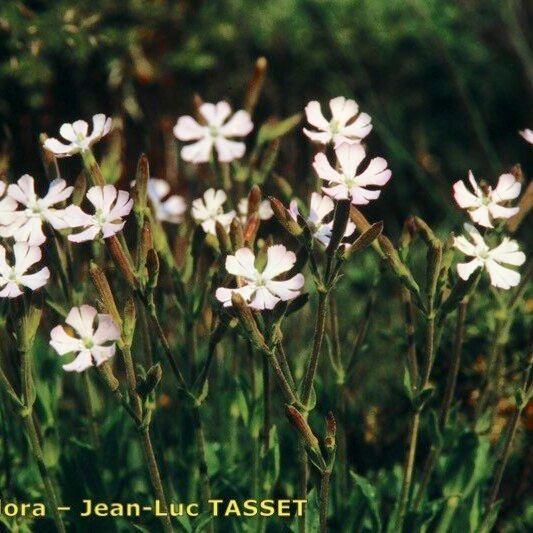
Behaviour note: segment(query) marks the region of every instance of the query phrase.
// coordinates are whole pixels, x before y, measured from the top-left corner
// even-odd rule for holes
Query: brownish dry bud
[[[219,222],[215,220],[215,228],[218,241],[221,253],[225,255],[232,253],[232,245],[231,240],[223,225]]]
[[[106,246],[117,267],[130,287],[136,289],[138,285],[138,281],[134,274],[130,261],[126,255],[118,238],[114,235],[105,239]]]
[[[148,277],[147,287],[153,290],[157,286],[159,274],[160,266],[159,258],[157,252],[153,248],[148,251],[146,265]]]
[[[281,225],[285,228],[287,232],[296,237],[300,236],[303,232],[302,228],[292,216],[291,214],[279,200],[274,197],[268,197],[274,214]]]
[[[106,312],[112,317],[116,324],[120,327],[122,322],[112,291],[104,271],[95,263],[91,262],[89,270],[91,278]]]
[[[259,57],[256,61],[254,71],[250,80],[247,90],[244,102],[244,109],[251,115],[252,115],[262,90],[263,85],[268,65],[266,57]]]
[[[314,434],[309,425],[307,420],[298,409],[290,405],[286,405],[286,414],[289,421],[296,429],[300,435],[305,441],[308,447],[312,450],[320,454],[320,448],[318,438]]]
[[[327,449],[330,453],[335,449],[336,445],[336,434],[337,428],[336,421],[332,412],[329,411],[326,418],[326,430],[325,445]]]
[[[236,218],[234,218],[230,226],[230,237],[234,251],[244,247],[244,235],[242,225],[240,221]]]

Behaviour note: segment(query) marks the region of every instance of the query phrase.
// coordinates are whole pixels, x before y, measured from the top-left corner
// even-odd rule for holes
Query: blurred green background
[[[530,26],[533,4],[516,0],[328,0],[239,0],[197,1],[133,0],[47,0],[2,2],[0,10],[0,110],[4,151],[10,150],[12,174],[41,173],[37,144],[39,131],[54,135],[60,123],[102,112],[125,117],[125,160],[134,162],[141,150],[149,153],[154,174],[164,177],[167,172],[165,140],[178,115],[192,111],[192,97],[196,92],[209,102],[225,98],[239,107],[256,58],[264,55],[269,61],[269,77],[254,121],[258,123],[272,115],[285,116],[302,110],[310,99],[326,100],[339,94],[356,99],[374,118],[374,133],[368,138],[370,151],[388,158],[394,177],[376,216],[386,216],[390,233],[401,224],[407,212],[415,212],[434,220],[456,223],[459,219],[449,200],[451,182],[466,175],[468,168],[477,176],[493,180],[517,161],[526,166],[532,150],[516,133],[533,122],[529,104],[533,90],[533,59]],[[309,176],[310,148],[299,129],[284,146],[280,164],[287,174]]]

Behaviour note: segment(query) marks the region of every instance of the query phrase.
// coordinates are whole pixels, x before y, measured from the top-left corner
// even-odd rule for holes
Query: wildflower
[[[335,170],[329,163],[325,154],[320,153],[315,156],[313,166],[319,177],[333,185],[332,187],[322,187],[323,192],[336,199],[350,199],[352,204],[357,205],[368,204],[370,200],[376,200],[380,195],[380,191],[367,188],[370,186],[384,186],[391,177],[391,172],[387,167],[387,161],[381,157],[373,158],[363,172],[357,175],[357,169],[365,157],[365,149],[359,144],[342,144],[334,149],[340,165],[341,171]]]
[[[1,236],[9,236],[20,242],[27,242],[29,246],[40,246],[47,240],[42,228],[43,223],[47,222],[56,229],[63,229],[67,226],[63,218],[64,210],[53,207],[69,198],[73,191],[73,187],[67,185],[64,179],[56,179],[51,182],[47,193],[43,198],[39,198],[35,192],[34,178],[27,174],[19,179],[16,184],[8,185],[7,196],[25,208],[9,213],[5,216],[1,216],[0,223],[4,225],[1,232]]]
[[[9,226],[15,221],[17,216],[15,212],[17,208],[17,202],[12,198],[7,195],[3,197],[7,187],[3,181],[0,181],[0,237],[5,237],[10,236],[10,231]]]
[[[519,207],[504,207],[498,204],[503,202],[517,198],[520,193],[521,185],[512,174],[502,174],[499,178],[496,188],[494,190],[489,186],[483,188],[478,185],[471,171],[469,171],[468,178],[474,193],[468,190],[463,180],[459,180],[453,185],[454,197],[460,208],[467,209],[470,216],[473,221],[478,224],[485,227],[493,227],[491,218],[509,218],[514,215],[519,211]]]
[[[267,220],[271,218],[274,213],[268,200],[263,200],[265,201],[260,202],[258,209],[258,215],[261,220]],[[240,200],[237,207],[240,218],[243,223],[245,223],[247,218],[248,212],[248,198],[245,197]]]
[[[327,144],[332,141],[336,147],[343,143],[358,143],[372,131],[371,117],[365,113],[358,114],[359,107],[355,101],[341,96],[330,100],[329,105],[332,115],[330,122],[323,116],[320,103],[317,101],[312,101],[308,103],[305,109],[308,122],[320,131],[315,131],[304,128],[304,132],[311,140],[323,144]]]
[[[183,221],[183,215],[187,208],[185,200],[180,195],[172,195],[168,196],[170,191],[170,185],[164,179],[150,178],[148,182],[147,193],[153,207],[156,219],[163,222],[167,222],[177,224]],[[131,181],[131,186],[135,186],[135,181]]]
[[[520,133],[520,134],[528,143],[533,144],[533,130],[529,129],[525,129],[518,132]]]
[[[76,358],[70,363],[62,366],[67,371],[81,372],[92,366],[98,366],[111,358],[115,353],[115,343],[120,337],[120,329],[109,314],[97,314],[96,309],[88,305],[82,305],[78,307],[72,307],[66,319],[66,324],[70,326],[79,337],[71,336],[60,324],[52,329],[50,344],[61,356],[70,353],[77,353]]]
[[[55,138],[47,138],[44,143],[44,148],[51,152],[57,157],[68,157],[78,153],[88,151],[92,145],[110,132],[112,124],[111,117],[106,118],[105,114],[97,114],[92,117],[93,128],[92,133],[88,136],[88,130],[89,126],[87,122],[82,120],[78,120],[72,123],[64,123],[60,128],[59,133],[68,143],[67,145]]]
[[[215,223],[218,222],[227,230],[235,216],[235,211],[223,212],[223,205],[227,198],[226,193],[222,190],[217,190],[210,188],[203,194],[203,198],[198,198],[192,202],[192,216],[202,227],[205,232],[211,234],[216,235]]]
[[[320,243],[327,247],[330,242],[333,224],[333,220],[325,223],[325,219],[334,211],[334,202],[330,197],[321,195],[317,193],[313,192],[311,196],[309,215],[306,220],[312,234]],[[294,220],[298,219],[299,211],[296,200],[292,200],[289,207],[289,210]],[[349,220],[343,237],[351,236],[355,230],[355,224]]]
[[[13,253],[15,262],[14,266],[10,266],[6,261],[6,248],[0,244],[0,297],[14,298],[23,294],[21,287],[26,287],[34,291],[40,288],[46,284],[50,276],[49,268],[45,267],[36,272],[28,274],[28,270],[36,263],[41,260],[42,254],[41,249],[36,246],[30,246],[26,243],[22,242],[16,242],[13,247]]]
[[[95,239],[101,233],[104,239],[112,236],[121,231],[125,224],[125,222],[122,218],[127,216],[130,212],[134,203],[128,192],[116,189],[113,185],[106,185],[104,186],[94,186],[90,188],[86,195],[87,199],[92,203],[95,209],[95,213],[91,215],[84,212],[80,207],[72,205],[65,210],[64,218],[69,227],[76,228],[80,227],[85,228],[79,233],[69,235],[68,239],[73,242],[81,242]]]
[[[186,161],[195,163],[208,162],[214,145],[218,155],[218,162],[228,162],[240,158],[245,154],[245,143],[228,139],[234,137],[245,137],[254,128],[249,114],[243,110],[239,110],[226,122],[231,113],[231,108],[228,103],[221,101],[216,104],[204,103],[199,107],[199,111],[207,125],[199,124],[192,116],[183,116],[178,119],[173,131],[176,138],[182,141],[198,141],[182,147],[181,156]]]
[[[520,251],[517,242],[506,237],[502,241],[497,247],[490,249],[482,236],[474,226],[465,223],[465,229],[470,236],[470,240],[463,236],[454,237],[454,246],[466,255],[474,259],[466,263],[458,263],[457,268],[458,274],[463,280],[467,280],[477,268],[485,269],[489,274],[491,285],[504,289],[508,289],[517,285],[520,280],[520,274],[512,269],[502,266],[502,264],[517,266],[523,265],[526,258],[524,253]]]
[[[251,308],[259,310],[268,309],[273,309],[278,302],[290,300],[299,295],[304,282],[304,277],[300,273],[287,280],[277,281],[273,279],[290,270],[296,262],[296,257],[294,253],[288,250],[282,245],[275,245],[268,248],[267,253],[267,260],[265,268],[260,273],[255,266],[255,256],[249,248],[242,248],[226,258],[226,271],[238,277],[238,288],[233,289],[221,287],[216,290],[216,297],[225,307],[233,305],[231,300],[233,292],[239,294]]]

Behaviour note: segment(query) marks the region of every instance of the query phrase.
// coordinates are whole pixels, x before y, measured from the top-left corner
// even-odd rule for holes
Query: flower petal
[[[179,118],[176,124],[173,129],[174,136],[178,139],[182,141],[187,141],[196,140],[200,139],[204,137],[206,133],[205,127],[201,125],[192,117],[187,115]]]
[[[227,272],[236,276],[244,277],[251,280],[255,279],[257,271],[254,265],[255,261],[255,257],[252,251],[248,248],[241,248],[236,251],[234,255],[228,255],[226,259],[225,265]]]
[[[220,129],[221,134],[226,137],[243,137],[249,134],[253,130],[253,125],[249,113],[243,110],[238,110]]]
[[[266,266],[262,273],[263,280],[270,280],[279,275],[290,270],[294,265],[296,261],[296,256],[292,251],[288,251],[283,245],[275,245],[269,247],[267,251],[267,261]]]

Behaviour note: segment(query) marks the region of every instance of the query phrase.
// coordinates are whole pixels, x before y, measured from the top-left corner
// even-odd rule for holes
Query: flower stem
[[[93,398],[89,376],[88,372],[83,372],[82,378],[83,384],[84,394],[86,403],[89,431],[90,438],[92,446],[95,450],[99,448],[99,439],[98,430],[93,404]]]
[[[308,407],[309,402],[317,369],[324,333],[327,311],[327,301],[328,293],[321,291],[319,294],[318,308],[314,334],[313,348],[302,386],[302,393],[301,400],[304,406]]]
[[[308,458],[303,437],[298,437],[297,447],[298,477],[298,481],[297,498],[303,500],[307,500],[308,469]],[[304,506],[303,511],[298,523],[298,529],[299,533],[306,533],[307,527],[307,514]]]
[[[325,469],[322,473],[320,481],[319,494],[319,524],[321,533],[326,533],[328,528],[327,527],[328,501],[329,502],[328,496],[329,492],[329,485],[331,474],[330,469]]]

